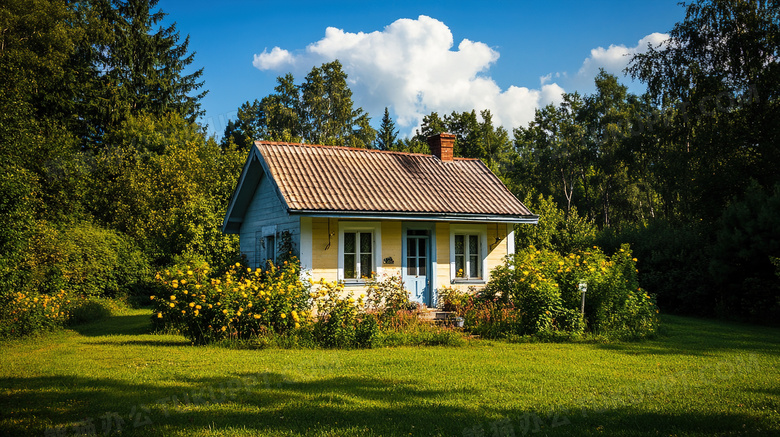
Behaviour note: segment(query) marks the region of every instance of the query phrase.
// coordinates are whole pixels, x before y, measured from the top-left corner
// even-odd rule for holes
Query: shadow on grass
[[[422,388],[414,381],[357,377],[333,377],[304,381],[292,380],[286,374],[272,373],[252,374],[244,373],[220,378],[195,379],[162,385],[125,383],[114,380],[76,377],[3,378],[0,382],[9,394],[0,400],[2,415],[0,434],[9,436],[48,435],[59,429],[73,436],[74,425],[91,423],[98,435],[104,435],[109,426],[112,436],[121,427],[121,435],[158,436],[176,434],[208,434],[239,430],[248,435],[294,435],[383,436],[522,435],[543,431],[542,435],[626,435],[645,436],[661,434],[732,435],[754,435],[774,426],[769,420],[745,414],[704,414],[681,411],[670,414],[644,412],[631,405],[597,411],[580,409],[581,405],[571,404],[570,409],[549,414],[541,411],[518,411],[482,401],[480,406],[471,407],[466,400],[480,396],[475,390],[438,390]]]
[[[120,345],[143,346],[171,347],[192,346],[192,343],[183,337],[179,340],[162,339],[138,340],[127,340],[119,339],[115,341],[88,341],[84,344],[96,345],[115,346]]]
[[[661,355],[670,354],[693,355],[707,355],[724,351],[742,351],[752,353],[764,353],[774,355],[780,355],[780,329],[776,328],[705,319],[665,315],[661,320],[661,330],[657,338],[647,341],[598,344],[599,348],[636,355],[651,354]]]
[[[119,315],[96,321],[72,326],[69,328],[84,336],[91,337],[117,335],[124,335],[131,336],[147,334],[151,333],[151,329],[150,314],[133,314],[129,315]]]

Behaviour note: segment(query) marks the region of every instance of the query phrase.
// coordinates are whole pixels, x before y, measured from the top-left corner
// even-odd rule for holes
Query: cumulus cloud
[[[494,123],[509,129],[526,125],[533,117],[536,108],[561,102],[564,89],[588,92],[593,88],[593,79],[601,68],[621,78],[632,54],[646,52],[648,44],[655,46],[669,38],[668,34],[653,33],[640,39],[636,46],[614,45],[594,48],[575,74],[559,72],[540,77],[539,82],[528,87],[517,86],[501,89],[489,74],[489,70],[499,59],[499,52],[483,43],[464,39],[455,46],[452,32],[443,22],[421,14],[417,19],[399,19],[379,31],[351,33],[334,27],[328,27],[323,38],[308,45],[305,49],[293,52],[277,47],[254,55],[253,65],[260,70],[282,73],[293,72],[297,78],[305,76],[313,66],[339,59],[348,75],[355,103],[376,117],[388,106],[394,114],[403,134],[411,134],[421,123],[423,116],[435,111],[442,115],[457,111],[491,109]]]
[[[260,70],[276,70],[288,67],[292,67],[294,64],[294,59],[290,52],[282,49],[278,47],[274,47],[270,52],[264,49],[263,53],[254,55],[253,65]]]
[[[632,47],[627,47],[624,45],[611,45],[607,48],[599,47],[592,49],[589,57],[585,59],[577,74],[573,84],[577,88],[582,88],[588,85],[592,85],[593,79],[598,73],[600,68],[611,74],[622,77],[624,69],[628,66],[632,56],[639,53],[645,53],[649,45],[654,47],[669,39],[669,35],[661,33],[652,33],[639,40],[636,46]]]
[[[487,73],[490,67],[498,61],[499,53],[484,43],[463,39],[455,50],[452,32],[444,23],[433,18],[421,15],[416,19],[399,19],[380,31],[351,33],[332,27],[327,28],[324,38],[309,45],[302,53],[294,54],[278,47],[254,56],[253,65],[260,70],[293,71],[298,75],[307,73],[312,66],[339,59],[348,75],[355,102],[372,114],[380,114],[387,105],[397,116],[397,123],[407,134],[420,124],[423,116],[435,111],[442,115],[458,111],[491,109],[495,122],[509,129],[527,124],[533,117],[535,108],[560,101],[564,89],[549,80],[541,80],[537,89],[513,86],[503,91]]]

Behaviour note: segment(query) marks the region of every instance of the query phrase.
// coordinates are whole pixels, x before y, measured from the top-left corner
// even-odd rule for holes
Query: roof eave
[[[535,215],[503,215],[481,214],[437,213],[411,212],[353,211],[304,210],[288,210],[288,214],[317,217],[367,219],[376,220],[385,219],[415,221],[436,221],[459,222],[493,222],[527,224],[537,224],[539,216]]]

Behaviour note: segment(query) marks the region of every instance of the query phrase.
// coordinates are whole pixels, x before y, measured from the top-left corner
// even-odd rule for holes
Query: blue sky
[[[658,43],[685,14],[677,0],[633,1],[560,1],[556,2],[491,0],[486,2],[364,1],[325,2],[321,1],[185,1],[161,0],[157,6],[170,14],[167,20],[176,22],[181,35],[190,35],[190,50],[196,52],[194,66],[204,68],[205,87],[209,92],[202,102],[210,132],[220,136],[228,119],[235,118],[236,110],[244,101],[259,99],[273,92],[276,77],[291,71],[299,84],[311,68],[338,57],[349,75],[355,104],[367,110],[376,126],[387,106],[403,135],[412,132],[423,115],[437,110],[442,115],[453,111],[491,109],[495,121],[510,129],[527,123],[537,106],[560,101],[560,92],[591,93],[593,78],[600,67],[619,74],[628,59],[624,54],[641,50],[649,43]],[[642,92],[643,84],[629,84],[633,92]]]

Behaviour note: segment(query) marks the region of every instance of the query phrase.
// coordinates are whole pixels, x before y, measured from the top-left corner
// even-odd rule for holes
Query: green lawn
[[[77,432],[120,435],[319,435],[346,436],[433,435],[464,436],[576,435],[780,435],[780,330],[671,316],[663,317],[663,333],[656,340],[637,343],[517,344],[476,340],[465,346],[363,350],[232,350],[219,347],[193,347],[183,337],[147,334],[149,311],[135,310],[109,320],[42,337],[7,343],[0,346],[0,435],[73,435]]]

